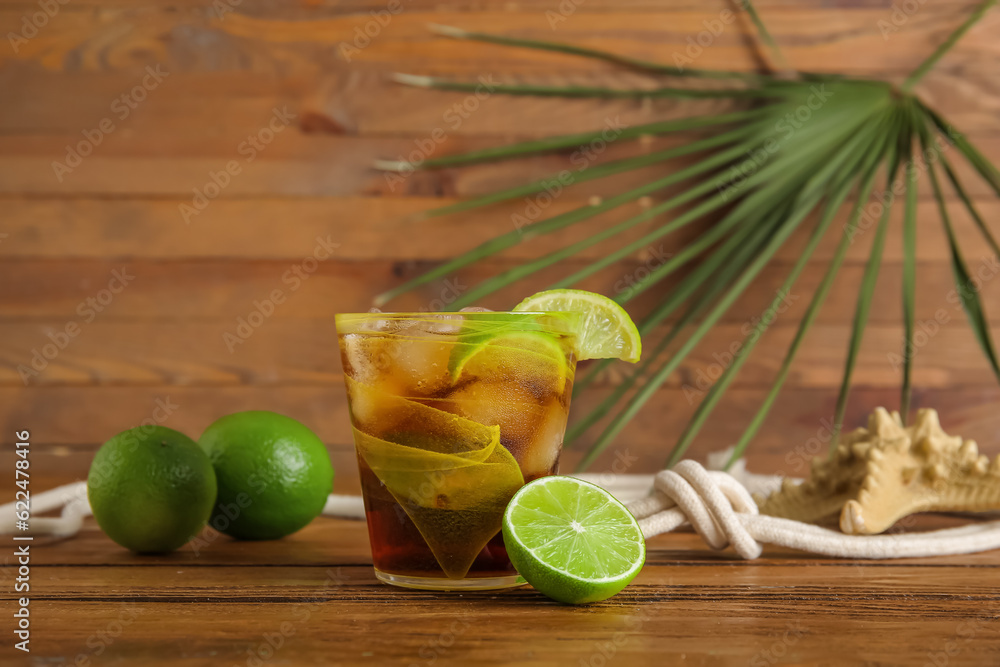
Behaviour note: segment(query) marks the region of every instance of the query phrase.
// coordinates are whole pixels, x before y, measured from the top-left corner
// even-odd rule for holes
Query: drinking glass
[[[399,586],[439,590],[478,590],[504,588],[524,583],[509,561],[500,531],[503,513],[513,494],[525,483],[556,472],[567,420],[575,370],[573,313],[470,312],[466,313],[376,313],[336,315],[336,321],[375,571],[379,580]]]

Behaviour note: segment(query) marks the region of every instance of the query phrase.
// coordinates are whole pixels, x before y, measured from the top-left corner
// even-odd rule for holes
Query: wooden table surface
[[[602,603],[576,607],[556,604],[528,587],[501,592],[435,593],[399,589],[378,582],[373,575],[364,522],[321,517],[301,532],[279,541],[247,543],[221,536],[166,556],[134,556],[110,542],[90,520],[81,535],[69,541],[31,546],[31,655],[14,651],[8,632],[0,651],[3,665],[403,665],[517,665],[521,666],[694,665],[983,665],[1000,665],[1000,558],[997,553],[883,563],[826,559],[770,548],[754,563],[706,549],[692,532],[652,538],[645,568],[624,592]],[[10,623],[12,566],[1,569],[5,626]]]

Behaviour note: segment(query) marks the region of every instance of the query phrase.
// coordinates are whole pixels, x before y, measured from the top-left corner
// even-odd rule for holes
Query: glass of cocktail
[[[461,313],[374,313],[337,315],[336,320],[375,571],[379,579],[391,584],[422,589],[463,590],[504,588],[524,583],[509,561],[500,532],[504,509],[515,492],[528,481],[556,472],[567,419],[576,363],[574,332],[578,330],[577,312],[465,312]]]

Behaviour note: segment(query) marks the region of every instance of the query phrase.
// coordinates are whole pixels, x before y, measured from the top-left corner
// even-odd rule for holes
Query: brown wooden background
[[[178,406],[164,423],[196,437],[212,420],[229,411],[270,408],[303,420],[331,445],[340,492],[357,489],[333,320],[333,313],[368,309],[375,294],[510,227],[523,202],[470,215],[413,223],[407,215],[558,170],[565,156],[413,175],[394,189],[370,166],[374,158],[398,158],[442,128],[447,136],[434,155],[559,132],[589,130],[617,117],[626,125],[718,107],[718,103],[695,103],[489,98],[455,128],[446,112],[466,95],[407,89],[386,80],[391,71],[555,83],[621,84],[640,79],[603,64],[550,54],[453,41],[428,34],[427,22],[592,45],[668,62],[728,4],[687,0],[564,0],[565,19],[552,30],[545,11],[559,12],[559,2],[401,0],[403,8],[347,63],[340,50],[387,5],[380,0],[281,2],[245,0],[219,19],[220,3],[71,0],[16,52],[6,40],[0,47],[0,414],[5,443],[21,428],[32,431],[34,472],[53,482],[82,478],[99,442],[152,416],[159,400]],[[762,0],[757,7],[794,66],[900,80],[964,18],[974,3],[951,0],[926,2],[884,39],[878,23],[894,21],[890,0]],[[946,297],[952,286],[947,251],[925,186],[920,207],[918,318],[925,320],[944,307],[951,320],[916,353],[916,406],[938,406],[946,429],[976,438],[988,452],[1000,449],[1000,393],[961,313]],[[856,294],[869,238],[857,243],[751,456],[751,468],[798,473],[832,413]],[[801,237],[789,246],[626,432],[598,467],[608,467],[617,453],[638,457],[630,471],[654,471],[691,410],[682,388],[736,340],[745,321],[760,313],[797,254]],[[929,74],[919,91],[996,160],[1000,160],[1000,11],[993,11]],[[901,349],[899,220],[889,243],[849,412],[852,427],[877,405],[897,406],[899,377],[886,356]],[[792,293],[797,298],[760,345],[694,449],[697,456],[732,443],[761,399],[824,267],[821,263],[808,269]],[[520,246],[451,280],[465,286],[614,220],[604,219]],[[754,68],[744,16],[704,48],[694,67]],[[231,354],[222,337],[275,289],[283,289],[288,300]],[[612,295],[619,281],[691,237],[689,233],[624,262],[583,285]],[[107,116],[116,128],[60,183],[51,166]],[[233,159],[242,167],[220,195],[186,225],[178,209]],[[26,387],[17,369],[74,320],[81,331]],[[114,270],[123,268],[136,277],[92,322],[85,322],[77,306],[106,286]],[[274,109],[288,109],[296,118],[248,164],[239,144],[268,124]],[[293,292],[281,277],[313,252],[317,237],[329,238],[339,249]],[[141,82],[149,65],[169,74],[123,121],[112,103]],[[562,195],[549,211],[565,210],[637,179],[631,176],[584,185]],[[0,0],[0,35],[21,31],[24,18],[39,10],[34,0]],[[959,234],[974,268],[989,258],[967,216],[954,207]],[[486,303],[501,309],[552,281],[549,272]],[[396,309],[424,307],[448,292],[441,283],[391,304]],[[1000,280],[987,280],[982,294],[995,327],[1000,331]],[[1000,205],[975,178],[967,181],[988,220],[996,221]],[[601,159],[657,149],[666,141],[612,146]],[[580,414],[609,391],[603,385],[575,405]],[[593,248],[572,265],[607,252]],[[651,301],[639,299],[633,313],[640,316]]]

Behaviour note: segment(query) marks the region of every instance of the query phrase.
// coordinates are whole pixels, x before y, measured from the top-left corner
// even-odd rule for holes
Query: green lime
[[[210,523],[215,529],[239,539],[276,539],[298,531],[320,514],[332,489],[333,470],[325,444],[308,428],[294,419],[269,411],[246,411],[225,416],[210,425],[198,441],[211,460],[218,482],[218,496]]]
[[[507,375],[518,377],[540,376],[551,379],[557,393],[562,391],[568,374],[567,352],[551,334],[538,332],[517,332],[500,334],[475,343],[456,343],[449,359],[449,371],[454,382],[464,373],[470,376],[494,379]]]
[[[645,558],[645,541],[636,520],[620,502],[600,487],[571,477],[550,476],[538,479],[521,488],[513,497],[505,511],[502,530],[504,542],[511,561],[519,573],[535,588],[552,599],[565,603],[578,604],[604,600],[620,592],[641,571]]]
[[[143,426],[119,433],[101,446],[91,464],[87,482],[88,496],[94,517],[102,530],[114,541],[125,548],[142,553],[159,553],[173,551],[191,540],[206,524],[216,497],[216,477],[209,459],[199,445],[186,435],[162,426]]]
[[[514,312],[575,312],[584,315],[577,320],[579,329],[575,330],[578,360],[613,358],[635,363],[639,360],[641,352],[641,342],[638,330],[626,311],[616,302],[604,296],[582,290],[556,289],[540,292],[528,297],[514,308]]]

